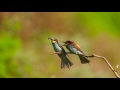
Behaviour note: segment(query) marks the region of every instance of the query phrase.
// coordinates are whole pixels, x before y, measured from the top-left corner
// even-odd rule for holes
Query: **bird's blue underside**
[[[71,53],[76,54],[85,54],[75,48],[73,45],[68,45],[67,48]]]

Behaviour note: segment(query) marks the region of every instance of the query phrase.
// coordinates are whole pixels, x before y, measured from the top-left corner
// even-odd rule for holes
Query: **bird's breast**
[[[71,53],[75,53],[76,51],[76,49],[72,46],[74,45],[68,45],[67,48]]]
[[[53,46],[55,51],[57,52],[61,52],[62,50],[62,48],[56,43],[54,43]]]

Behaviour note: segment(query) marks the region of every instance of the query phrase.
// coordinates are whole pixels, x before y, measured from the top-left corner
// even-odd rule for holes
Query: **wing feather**
[[[73,44],[74,46],[77,50],[81,50],[78,44]]]

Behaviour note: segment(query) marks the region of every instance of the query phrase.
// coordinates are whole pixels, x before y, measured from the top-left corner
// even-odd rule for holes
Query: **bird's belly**
[[[56,43],[54,46],[54,50],[57,52],[62,52],[62,50]]]
[[[84,54],[72,46],[70,45],[71,46],[67,47],[71,53],[78,54]]]
[[[82,54],[83,56],[83,53],[79,51],[76,51],[76,54]]]
[[[76,50],[77,51],[73,46],[70,45],[67,47],[70,52],[76,54]]]

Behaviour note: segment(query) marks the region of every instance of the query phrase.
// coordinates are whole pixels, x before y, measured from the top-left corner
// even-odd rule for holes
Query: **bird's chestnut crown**
[[[71,41],[66,41],[63,43],[69,44],[73,44],[75,42]]]
[[[73,44],[75,42],[71,41],[67,40],[69,41],[62,42],[65,43],[63,46],[67,46],[69,44]]]

